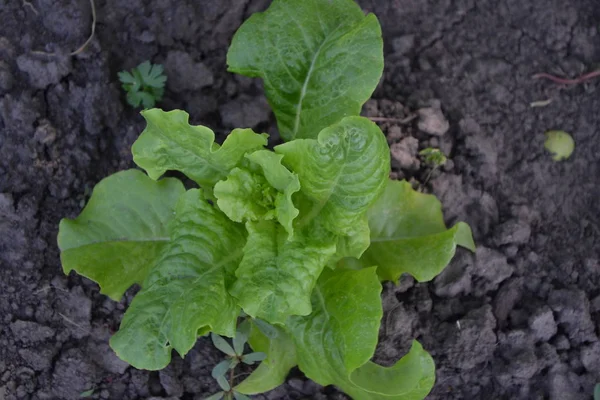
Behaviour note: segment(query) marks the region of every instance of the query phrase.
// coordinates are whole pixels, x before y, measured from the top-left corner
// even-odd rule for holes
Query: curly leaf
[[[292,199],[292,195],[300,190],[300,183],[297,175],[291,172],[281,164],[283,156],[274,153],[266,150],[260,150],[245,156],[250,161],[260,166],[263,172],[265,177],[271,186],[275,188],[278,192],[275,198],[275,205],[277,213],[277,219],[282,226],[287,230],[290,240],[293,235],[293,220],[298,216],[299,211],[294,205]]]
[[[356,271],[347,270],[325,271],[319,280],[312,297],[313,314],[303,317],[290,317],[287,325],[296,347],[299,368],[310,378],[321,385],[336,385],[355,399],[361,400],[390,399],[423,399],[430,390],[435,377],[433,361],[417,342],[414,342],[411,351],[395,365],[389,368],[382,367],[369,361],[373,354],[377,343],[380,321],[383,313],[380,299],[381,287],[374,268],[369,268]]]
[[[263,79],[266,95],[277,119],[281,136],[288,141],[297,138],[315,138],[321,130],[346,116],[359,115],[362,106],[375,90],[383,71],[383,45],[379,23],[373,13],[365,16],[354,0],[275,0],[266,12],[253,14],[236,32],[227,55],[228,70],[232,72]]]
[[[260,219],[270,219],[274,218],[274,198],[276,194],[275,189],[270,186],[265,178],[261,175],[253,173],[245,169],[235,168],[231,172],[226,179],[216,183],[214,190],[214,194],[217,199],[217,203],[220,209],[232,220],[236,222],[256,221]]]
[[[297,232],[293,241],[288,241],[285,231],[274,221],[259,221],[246,224],[249,235],[244,251],[244,257],[236,273],[237,279],[231,290],[231,294],[239,300],[239,304],[248,315],[260,318],[272,323],[283,324],[289,315],[308,315],[311,311],[310,296],[316,282],[327,261],[335,253],[335,238],[331,234],[328,241],[324,236],[313,233],[313,229],[306,229],[311,233]]]
[[[248,160],[257,166],[261,171],[252,172],[246,169],[236,168],[228,175],[227,180],[219,181],[215,186],[215,194],[219,208],[230,218],[237,222],[256,221],[262,219],[271,219],[275,218],[285,227],[291,239],[293,235],[292,222],[299,212],[295,207],[292,201],[292,195],[300,189],[300,184],[297,176],[291,172],[281,164],[282,156],[266,150],[260,150],[245,156]]]
[[[390,152],[385,137],[377,125],[365,118],[359,117],[348,117],[318,133],[318,139],[300,139],[275,147],[275,152],[284,155],[283,163],[300,176],[301,191],[312,203],[307,212],[299,217],[300,226],[309,222],[317,216],[323,221],[323,225],[334,233],[341,235],[350,235],[355,232],[356,228],[364,214],[382,192],[388,179],[390,168]]]
[[[269,326],[270,336],[265,335],[253,322],[249,342],[254,351],[266,354],[267,358],[242,382],[234,388],[238,392],[246,394],[254,394],[263,393],[273,389],[282,384],[285,380],[289,372],[296,364],[296,356],[294,344],[289,336],[283,329],[273,326]]]
[[[355,399],[382,400],[422,400],[428,395],[435,383],[435,365],[431,356],[424,350],[419,342],[415,340],[412,344],[410,351],[395,364],[391,367],[384,367],[372,362],[367,363],[351,373],[350,380],[355,387],[341,387]]]
[[[255,134],[251,129],[234,129],[221,146],[214,142],[215,137],[213,131],[203,126],[193,126],[188,123],[189,116],[186,112],[179,110],[167,112],[160,109],[150,109],[142,112],[142,116],[146,119],[147,127],[133,145],[132,150],[134,162],[146,171],[152,179],[157,179],[168,170],[177,170],[182,172],[201,186],[211,187],[220,180],[226,177],[229,172],[240,163],[246,153],[263,148],[267,143],[267,134]]]
[[[141,171],[132,169],[111,175],[97,184],[87,205],[76,219],[64,219],[60,222],[58,240],[64,273],[69,273],[72,269],[100,284],[102,293],[118,301],[126,290],[135,283],[142,284],[152,265],[169,241],[168,224],[173,218],[173,211],[178,199],[186,191],[180,181],[172,178],[163,179],[157,182],[152,180]]]
[[[120,329],[111,339],[111,345],[119,357],[137,368],[155,370],[166,367],[170,360],[172,347],[183,357],[191,348],[199,335],[212,331],[219,335],[234,337],[237,316],[239,311],[234,299],[229,295],[226,288],[234,278],[233,274],[242,257],[241,247],[245,241],[245,232],[242,226],[232,222],[221,212],[206,201],[201,190],[190,190],[178,201],[175,219],[170,227],[171,237],[145,282],[142,290],[137,294],[123,318]]]
[[[382,280],[397,281],[402,273],[409,273],[419,281],[429,281],[439,274],[450,261],[454,254],[457,245],[476,251],[469,226],[465,223],[459,222],[450,229],[446,229],[440,203],[433,195],[423,194],[413,190],[408,182],[390,180],[384,193],[368,212],[371,235],[371,245],[358,262],[364,267],[378,266],[377,272]],[[352,259],[343,262],[356,263]]]

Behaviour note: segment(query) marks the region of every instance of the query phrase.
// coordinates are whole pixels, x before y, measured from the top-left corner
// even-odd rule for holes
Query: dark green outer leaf
[[[194,189],[187,192],[181,198],[176,207],[176,216],[170,228],[171,237],[145,282],[142,290],[137,294],[123,318],[120,329],[111,339],[111,345],[119,357],[137,368],[155,370],[165,368],[170,360],[172,347],[183,357],[193,346],[198,336],[211,331],[219,335],[234,336],[237,317],[240,311],[227,289],[234,277],[234,272],[241,260],[242,254],[241,249],[246,239],[243,226],[232,222],[221,212],[205,200],[201,190]]]
[[[320,279],[313,295],[313,313],[305,317],[290,317],[287,325],[295,344],[299,368],[310,378],[322,385],[334,384],[357,400],[404,400],[423,399],[432,388],[435,376],[433,360],[416,341],[410,352],[391,368],[385,368],[368,361],[373,355],[377,341],[382,309],[380,296],[381,288],[374,267],[355,271],[345,270],[325,271]]]
[[[282,328],[271,325],[263,321],[257,320],[252,320],[252,326],[249,343],[254,351],[266,354],[267,358],[243,381],[234,388],[235,390],[245,394],[254,394],[263,393],[273,389],[282,384],[285,380],[289,372],[296,364],[296,356],[295,347],[290,337]],[[267,336],[263,331],[268,332]]]
[[[371,240],[371,245],[358,261],[350,259],[343,260],[347,265],[356,267],[357,262],[362,267],[378,266],[377,272],[381,279],[396,282],[402,273],[409,273],[419,281],[429,281],[439,274],[452,258],[458,245],[474,251],[475,247],[469,226],[465,223],[459,222],[450,229],[446,229],[439,201],[433,195],[423,194],[413,190],[410,184],[404,181],[389,181],[384,193],[370,209],[368,214]]]
[[[315,138],[321,130],[346,116],[359,115],[362,105],[371,95],[378,83],[383,70],[383,45],[379,23],[374,15],[365,16],[353,0],[275,0],[266,12],[253,14],[235,34],[227,56],[229,71],[253,77],[262,77],[267,97],[277,119],[281,136],[288,141],[297,138]]]
[[[61,251],[61,260],[65,274],[73,270],[99,283],[102,293],[118,301],[126,290],[135,283],[142,284],[154,262],[169,240],[168,225],[172,219],[176,203],[185,190],[181,182],[171,177],[155,182],[138,170],[127,170],[111,175],[97,184],[88,203],[80,215],[75,220],[65,219],[61,220],[58,237],[58,244]]]

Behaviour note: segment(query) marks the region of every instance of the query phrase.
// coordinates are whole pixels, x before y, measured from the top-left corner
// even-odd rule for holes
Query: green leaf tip
[[[146,121],[147,126],[132,147],[133,158],[135,163],[146,171],[152,179],[157,179],[169,170],[176,170],[182,172],[201,186],[207,188],[212,188],[216,182],[226,177],[244,158],[245,154],[263,148],[267,145],[268,135],[255,133],[250,129],[235,129],[227,137],[222,146],[215,143],[215,136],[212,130],[203,126],[194,126],[189,124],[189,114],[180,110],[166,112],[160,109],[150,109],[141,112]]]
[[[565,160],[569,158],[573,152],[575,147],[575,143],[571,135],[564,131],[556,130],[545,132],[546,141],[545,139],[544,145],[545,149],[552,153],[552,157],[554,161],[561,161]]]
[[[154,181],[141,171],[132,169],[116,173],[104,179],[97,184],[87,205],[76,219],[62,219],[59,226],[58,245],[61,251],[61,261],[65,274],[73,270],[100,284],[101,292],[114,300],[119,301],[126,290],[135,283],[142,284],[154,262],[169,240],[168,226],[172,220],[176,203],[185,190],[182,183],[176,179],[170,178]]]
[[[229,71],[252,77],[263,78],[267,98],[276,116],[281,136],[287,141],[299,138],[315,138],[322,129],[348,115],[359,115],[362,106],[369,98],[375,89],[383,72],[383,44],[379,22],[373,14],[365,16],[359,6],[352,0],[275,0],[265,12],[254,14],[236,31],[227,55],[227,62]]]

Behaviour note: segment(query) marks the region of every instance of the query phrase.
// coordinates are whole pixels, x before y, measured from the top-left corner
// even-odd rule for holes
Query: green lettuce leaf
[[[276,116],[281,136],[288,141],[297,138],[315,138],[321,130],[347,116],[359,115],[362,106],[375,90],[383,71],[383,44],[379,22],[373,14],[365,16],[359,6],[352,0],[275,0],[266,12],[254,14],[236,31],[227,55],[228,70],[232,72],[263,79],[267,98]]]
[[[297,364],[294,343],[286,332],[281,328],[270,325],[267,325],[267,329],[261,329],[257,326],[257,322],[253,321],[250,333],[249,343],[254,351],[266,353],[267,357],[246,379],[234,388],[237,391],[248,395],[262,393],[269,391],[284,383],[289,371]],[[267,323],[259,321],[263,326]]]
[[[390,154],[386,139],[377,125],[363,117],[348,117],[320,132],[317,139],[300,139],[275,147],[275,152],[284,155],[283,163],[298,175],[301,186],[301,191],[311,203],[306,212],[298,218],[300,227],[309,223],[317,216],[327,228],[334,233],[342,236],[355,234],[363,216],[385,188],[390,169]]]
[[[339,237],[336,248],[336,252],[330,260],[329,264],[331,267],[335,267],[336,263],[342,259],[348,257],[360,258],[368,248],[370,245],[370,232],[367,215],[365,214],[362,218],[358,220],[353,230],[346,235]]]
[[[451,260],[458,245],[475,252],[475,246],[469,226],[461,221],[448,230],[444,222],[440,203],[435,196],[416,192],[407,181],[390,181],[384,193],[368,212],[371,237],[371,245],[358,262],[363,267],[378,266],[377,272],[381,279],[396,282],[403,273],[409,273],[419,281],[429,281],[439,274]],[[356,260],[344,260],[349,266],[356,265]]]
[[[237,222],[256,221],[262,219],[268,220],[276,218],[292,238],[293,234],[292,222],[300,212],[295,207],[292,200],[292,195],[300,190],[300,185],[298,177],[281,164],[282,156],[267,150],[260,150],[245,156],[259,171],[253,171],[246,169],[236,168],[228,175],[227,179],[219,182],[215,186],[215,195],[219,208],[231,219]]]
[[[283,156],[267,150],[260,150],[253,153],[245,155],[247,159],[256,164],[261,168],[265,177],[271,186],[277,190],[278,192],[275,198],[275,205],[277,213],[277,219],[288,233],[290,240],[293,236],[293,220],[299,215],[299,210],[295,207],[292,199],[292,195],[300,190],[300,183],[297,175],[289,171],[282,163]]]
[[[183,357],[192,347],[199,336],[211,331],[219,335],[234,337],[239,308],[226,290],[234,278],[234,272],[242,258],[242,247],[246,240],[243,226],[232,222],[220,211],[206,201],[201,190],[194,189],[184,193],[176,207],[176,215],[170,227],[171,237],[144,283],[143,288],[135,297],[123,318],[120,329],[111,339],[111,346],[120,358],[137,368],[152,370],[162,369],[168,365],[173,348]]]
[[[298,364],[300,368],[309,378],[322,385],[336,385],[355,399],[423,399],[433,386],[435,374],[433,361],[417,342],[413,342],[410,352],[393,366],[388,368],[380,366],[369,361],[373,355],[377,343],[380,321],[383,314],[380,296],[381,287],[374,267],[355,271],[351,270],[324,271],[312,295],[313,313],[303,317],[290,317],[287,326],[295,345]]]
[[[317,280],[329,258],[334,254],[336,238],[332,235],[319,235],[312,226],[305,231],[296,232],[293,240],[288,240],[285,230],[273,220],[246,223],[249,235],[244,251],[244,257],[236,273],[237,279],[230,292],[238,300],[240,305],[247,314],[255,318],[260,318],[271,323],[284,324],[289,315],[308,315],[311,311],[310,297]]]
[[[102,293],[117,301],[129,287],[135,283],[141,284],[160,253],[169,241],[168,223],[173,219],[173,212],[178,199],[185,191],[184,186],[176,179],[168,178],[155,182],[141,171],[133,169],[116,173],[104,179],[96,185],[88,203],[76,220],[64,219],[60,222],[58,240],[64,273],[69,273],[72,269],[100,284]]]
[[[254,173],[246,169],[238,168],[234,168],[225,180],[217,182],[214,189],[214,195],[217,200],[217,204],[222,211],[233,221],[237,222],[256,221],[260,219],[271,219],[275,218],[274,202],[276,194],[276,190],[272,187],[262,175]]]
[[[142,112],[142,116],[146,119],[147,125],[141,135],[132,146],[133,159],[136,164],[147,171],[148,175],[153,179],[157,179],[168,170],[178,170],[200,185],[209,188],[221,179],[225,178],[230,171],[240,163],[246,153],[266,147],[268,135],[255,133],[250,129],[234,129],[221,146],[214,142],[215,136],[212,130],[203,126],[193,126],[188,123],[189,115],[185,111],[177,110],[166,112],[160,109],[150,109]]]

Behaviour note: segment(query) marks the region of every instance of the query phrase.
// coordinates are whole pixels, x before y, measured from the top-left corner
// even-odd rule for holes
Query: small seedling
[[[244,400],[249,399],[249,397],[235,390],[235,368],[241,363],[249,365],[253,365],[257,362],[263,361],[266,357],[266,354],[261,352],[255,352],[244,354],[244,350],[248,339],[250,324],[246,322],[241,324],[236,333],[236,335],[233,339],[233,347],[222,337],[213,333],[211,335],[211,339],[215,347],[227,355],[226,359],[217,364],[213,369],[211,376],[215,379],[222,390],[204,400],[218,400],[222,399],[229,400]],[[229,371],[229,376],[226,375]]]
[[[426,148],[418,152],[425,164],[434,169],[442,166],[446,163],[447,157],[439,149],[433,148]]]
[[[122,87],[127,93],[127,101],[132,107],[136,108],[141,105],[146,109],[154,107],[156,103],[160,101],[164,93],[164,88],[167,78],[163,73],[163,66],[159,64],[151,64],[150,61],[146,61],[129,71],[122,71],[118,73],[119,79],[123,84]]]
[[[553,154],[554,161],[560,161],[568,159],[574,150],[575,144],[573,139],[571,135],[566,132],[557,130],[545,132],[546,139],[544,145],[545,149]]]
[[[418,152],[424,163],[431,168],[426,177],[424,181],[423,186],[427,185],[431,176],[438,168],[442,166],[447,162],[447,157],[439,149],[433,148],[426,148]]]

